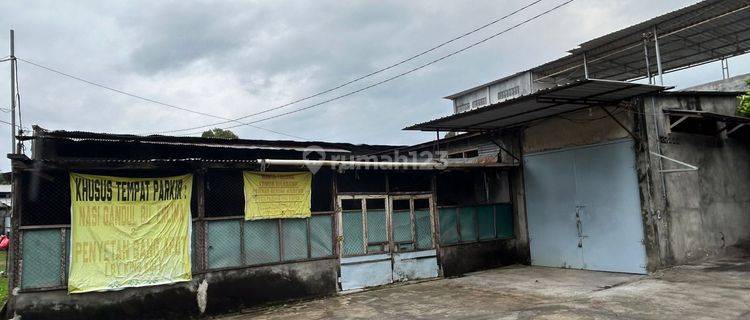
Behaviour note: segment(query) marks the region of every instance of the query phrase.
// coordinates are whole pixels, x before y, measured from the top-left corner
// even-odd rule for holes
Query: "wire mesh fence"
[[[203,179],[194,179],[193,194],[191,202],[192,227],[189,240],[191,245],[191,270],[196,273],[228,268],[235,268],[330,257],[334,256],[334,218],[331,212],[316,212],[311,218],[297,219],[244,221],[244,192],[241,170],[209,170]],[[17,253],[15,264],[18,268],[14,278],[23,290],[32,289],[61,288],[66,285],[70,262],[70,231],[71,199],[69,173],[64,170],[45,170],[22,173],[19,193],[22,194],[20,206],[23,210],[20,215],[19,244],[15,249]],[[174,172],[128,172],[124,174],[118,170],[117,174],[94,172],[90,174],[125,176],[161,176],[174,175]],[[332,177],[321,177],[319,182],[330,197],[330,184],[324,185]],[[204,193],[204,202],[200,203],[199,191]],[[317,207],[326,207],[324,202]]]
[[[454,207],[438,207],[439,240],[441,244],[446,245],[459,243],[474,242],[483,240],[506,239],[515,237],[512,203],[498,203],[497,204]]]

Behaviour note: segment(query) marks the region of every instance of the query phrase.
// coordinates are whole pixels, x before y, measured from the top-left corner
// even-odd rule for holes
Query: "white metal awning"
[[[646,94],[663,91],[666,87],[660,86],[607,80],[587,79],[563,85],[541,90],[531,94],[473,110],[410,126],[405,130],[440,131],[485,131],[509,127],[588,107],[611,105],[630,98]]]

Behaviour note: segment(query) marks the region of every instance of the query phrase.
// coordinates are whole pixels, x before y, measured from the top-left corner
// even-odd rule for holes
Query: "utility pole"
[[[11,73],[10,77],[11,89],[11,150],[12,155],[16,153],[16,140],[15,136],[16,124],[16,94],[15,77],[16,69],[14,51],[14,30],[10,29],[10,57]]]

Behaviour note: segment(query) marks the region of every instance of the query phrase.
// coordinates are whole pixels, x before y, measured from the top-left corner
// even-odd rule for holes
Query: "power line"
[[[542,1],[543,0],[536,0],[516,10],[465,33],[450,39],[428,49],[387,66],[345,82],[325,90],[315,93],[311,95],[296,99],[288,103],[243,116],[238,118],[232,120],[240,120],[277,110],[314,98],[339,89],[354,83],[384,72],[409,62],[463,38],[487,28],[516,14]],[[203,126],[183,129],[162,131],[157,133],[166,133],[188,131],[196,129],[225,124],[231,121],[226,121]]]
[[[355,94],[394,80],[439,62],[477,46],[503,34],[541,17],[570,3],[575,0],[568,0],[536,15],[510,27],[474,43],[468,46],[445,55],[419,66],[367,86],[361,88],[311,105],[271,116],[248,122],[248,124],[252,124],[288,115],[306,110],[326,104]],[[159,132],[162,133],[189,131],[214,126],[229,123],[227,122],[222,122],[182,129]],[[245,124],[240,124],[226,127],[222,129],[229,129],[239,127]],[[237,119],[244,119],[244,117]]]
[[[111,87],[101,84],[73,75],[60,71],[56,69],[33,62],[22,58],[16,57],[16,59],[37,67],[57,74],[66,77],[91,85],[110,91],[148,102],[175,109],[214,118],[228,121],[222,123],[235,122],[258,129],[293,138],[305,140],[305,138],[288,134],[281,132],[240,122],[240,121],[203,112],[163,102]]]
[[[11,126],[12,126],[12,123],[4,120],[0,120],[0,123],[5,124]],[[31,128],[26,127],[22,127],[18,125],[15,126],[18,128],[20,128],[29,130]]]

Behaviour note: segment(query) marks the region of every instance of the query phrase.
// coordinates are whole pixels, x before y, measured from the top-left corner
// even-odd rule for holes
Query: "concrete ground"
[[[373,318],[440,319],[456,318],[487,319],[750,319],[750,258],[735,257],[667,269],[648,276],[524,266],[512,266],[474,273],[458,278],[429,281],[415,284],[398,285],[357,293],[248,311],[219,318],[224,320],[255,319],[369,319]]]

